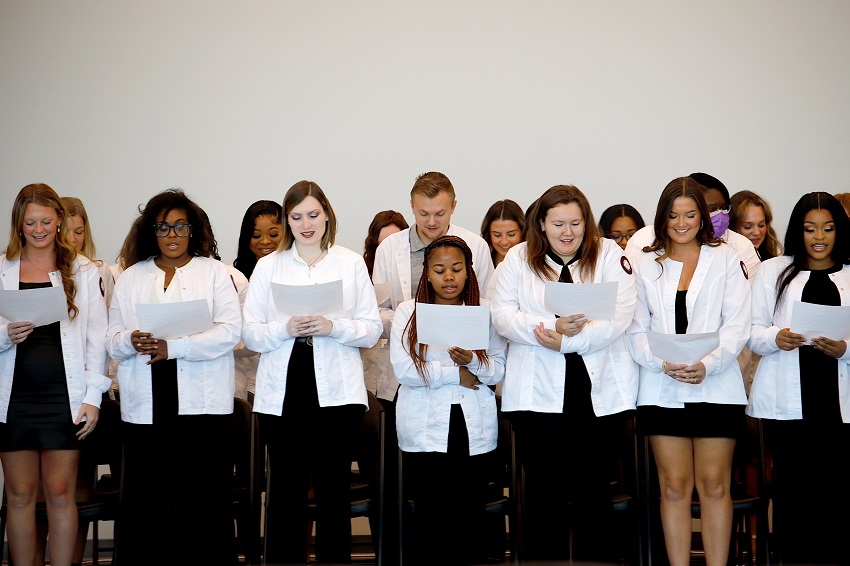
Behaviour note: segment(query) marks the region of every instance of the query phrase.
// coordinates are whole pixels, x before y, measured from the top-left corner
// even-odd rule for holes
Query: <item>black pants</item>
[[[405,552],[405,561],[418,565],[464,565],[482,563],[486,560],[485,529],[487,521],[485,496],[488,478],[495,476],[495,451],[486,454],[470,456],[468,434],[460,405],[452,405],[447,452],[404,452],[403,457],[403,469],[405,488],[415,502],[415,512],[405,531],[413,533],[409,539],[413,552]]]
[[[198,564],[228,566],[237,563],[231,496],[234,463],[229,443],[232,415],[178,415],[177,368],[175,360],[155,362],[151,367],[153,406],[153,424],[123,423],[124,447],[123,486],[116,537],[118,566],[148,566],[152,564]]]
[[[391,565],[399,563],[399,535],[398,468],[398,441],[396,423],[395,402],[379,399],[385,413],[384,452],[385,456],[384,473],[384,506],[382,530],[383,536],[382,546],[384,555],[385,564]]]
[[[618,455],[625,420],[632,413],[595,417],[589,394],[589,384],[573,383],[580,380],[568,377],[563,413],[506,412],[514,426],[517,449],[525,473],[525,494],[522,509],[523,558],[531,560],[566,560],[570,558],[570,532],[572,532],[572,556],[573,560],[614,561],[621,545],[613,538],[626,536],[626,533],[615,533],[609,528],[613,521],[610,483],[614,464]]]
[[[317,502],[316,541],[316,557],[318,561],[328,563],[351,563],[351,519],[350,508],[351,464],[365,409],[362,405],[319,407],[311,345],[296,342],[289,365],[286,392],[281,416],[260,415],[260,422],[269,452],[270,479],[266,544],[266,564],[306,564],[309,540],[307,510],[308,496],[311,480]]]
[[[773,461],[775,490],[774,501],[774,530],[783,564],[850,564],[850,558],[846,538],[850,532],[850,516],[847,512],[850,500],[847,488],[846,458],[850,444],[850,424],[809,422],[805,420],[792,420],[786,421],[764,420],[766,441],[770,448]]]

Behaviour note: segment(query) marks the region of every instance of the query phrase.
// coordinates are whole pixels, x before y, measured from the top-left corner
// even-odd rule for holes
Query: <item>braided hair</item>
[[[434,304],[436,300],[436,294],[428,279],[428,263],[434,251],[441,248],[453,248],[458,249],[463,253],[466,269],[466,281],[461,296],[465,305],[472,306],[480,306],[480,292],[477,278],[473,266],[472,252],[464,240],[456,236],[446,235],[432,241],[425,249],[423,264],[424,268],[420,279],[415,298],[416,303],[423,303]],[[418,373],[427,384],[427,371],[426,355],[428,346],[424,344],[417,345],[418,339],[416,323],[416,310],[414,306],[414,310],[403,331],[407,333],[407,349],[413,360]],[[489,367],[489,359],[485,350],[474,350],[480,364]]]

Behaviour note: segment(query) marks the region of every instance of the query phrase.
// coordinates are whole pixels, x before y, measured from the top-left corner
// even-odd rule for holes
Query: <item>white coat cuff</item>
[[[189,342],[189,338],[187,337],[177,339],[167,340],[168,355],[168,359],[184,358],[188,350]]]
[[[850,340],[844,340],[846,346],[845,351],[845,353],[838,359],[844,360],[846,360],[850,359]]]

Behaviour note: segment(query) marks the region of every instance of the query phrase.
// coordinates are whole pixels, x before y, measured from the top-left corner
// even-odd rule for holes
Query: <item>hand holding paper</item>
[[[341,279],[331,282],[312,285],[289,285],[271,282],[271,290],[275,305],[278,311],[291,316],[318,315],[327,315],[340,312],[343,307],[343,288]]]
[[[589,320],[604,320],[611,319],[615,316],[618,282],[579,284],[573,284],[548,281],[544,287],[544,305],[547,310],[559,316],[582,314]]]
[[[21,290],[0,290],[0,316],[10,321],[24,321],[31,322],[35,326],[41,326],[68,319],[67,302],[63,286],[50,286],[52,287]]]
[[[648,331],[647,336],[649,348],[653,355],[665,361],[680,364],[692,365],[698,362],[704,357],[719,347],[719,331],[697,334],[670,334]]]
[[[806,343],[810,343],[813,338],[825,337],[835,340],[845,340],[850,338],[850,306],[837,306],[821,305],[804,302],[797,301],[793,303],[790,329],[793,333],[802,334],[806,339]]]
[[[142,331],[150,333],[153,337],[162,339],[177,338],[194,334],[215,328],[206,299],[198,299],[184,302],[153,304],[136,303],[136,310],[138,321]]]

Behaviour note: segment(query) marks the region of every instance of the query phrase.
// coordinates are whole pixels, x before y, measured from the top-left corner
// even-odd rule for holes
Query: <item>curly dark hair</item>
[[[191,227],[188,246],[189,256],[218,258],[217,244],[208,217],[204,211],[179,188],[171,188],[157,194],[144,205],[139,205],[139,215],[133,223],[126,237],[120,253],[123,269],[128,268],[134,264],[160,254],[154,227],[160,215],[167,215],[172,209],[185,209]]]

